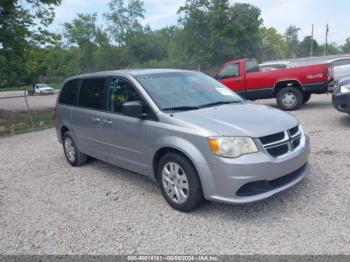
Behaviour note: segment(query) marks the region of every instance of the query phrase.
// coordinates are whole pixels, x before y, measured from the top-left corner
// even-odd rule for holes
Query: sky
[[[300,28],[299,36],[300,40],[311,33],[312,24],[314,24],[314,38],[322,45],[325,41],[326,24],[329,23],[329,30],[328,41],[340,45],[344,44],[347,37],[350,37],[350,25],[348,22],[348,13],[350,9],[350,0],[344,0],[331,1],[327,0],[296,0],[292,1],[280,0],[249,0],[235,1],[231,0],[231,3],[240,2],[249,3],[260,8],[262,17],[264,21],[264,25],[268,27],[275,27],[282,35],[289,25],[293,24]],[[154,30],[169,25],[175,25],[177,22],[177,9],[184,4],[185,0],[144,0],[145,14],[144,24],[149,24]],[[108,10],[107,4],[109,0],[63,0],[61,5],[56,8],[56,18],[51,28],[58,31],[62,30],[61,24],[71,21],[80,12],[90,13],[94,12],[98,13],[100,23],[102,23],[102,14]]]

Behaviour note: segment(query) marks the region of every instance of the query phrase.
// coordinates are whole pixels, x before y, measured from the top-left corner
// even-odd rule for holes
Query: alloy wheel
[[[282,101],[283,105],[284,105],[288,107],[294,107],[297,103],[297,96],[296,98],[295,94],[289,92],[289,93],[284,94],[282,97]]]
[[[169,198],[175,203],[179,204],[183,204],[187,200],[189,193],[189,189],[188,180],[186,174],[179,164],[173,162],[169,162],[164,165],[162,172],[162,181],[164,189]]]
[[[66,155],[69,161],[73,163],[75,161],[76,157],[75,148],[72,141],[70,137],[66,137],[64,144]]]

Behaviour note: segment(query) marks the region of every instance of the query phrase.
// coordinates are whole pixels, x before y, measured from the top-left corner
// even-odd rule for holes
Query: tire
[[[311,98],[311,94],[309,93],[304,93],[303,96],[303,100],[302,104],[303,104],[307,103],[310,99]]]
[[[168,153],[161,158],[158,165],[157,172],[158,183],[165,199],[171,207],[182,212],[189,212],[201,203],[203,199],[202,187],[196,170],[191,162],[187,159],[179,154],[173,153]]]
[[[72,134],[68,131],[64,133],[62,141],[63,141],[63,149],[67,160],[72,166],[77,167],[87,163],[88,159],[88,156],[80,152],[79,151],[74,140]]]
[[[277,103],[280,108],[285,111],[292,111],[297,109],[302,105],[303,101],[303,94],[301,90],[295,87],[285,87],[278,92],[276,98]]]

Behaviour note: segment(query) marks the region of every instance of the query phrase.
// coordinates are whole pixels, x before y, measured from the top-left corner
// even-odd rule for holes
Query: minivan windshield
[[[236,103],[243,102],[242,98],[216,80],[200,72],[172,72],[168,73],[163,73],[140,75],[134,76],[145,89],[157,105],[162,110],[176,110],[180,111],[191,110],[224,104]]]

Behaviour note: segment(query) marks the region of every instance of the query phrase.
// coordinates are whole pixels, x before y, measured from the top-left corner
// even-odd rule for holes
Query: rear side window
[[[79,106],[93,109],[98,109],[100,110],[105,109],[104,104],[104,91],[105,79],[103,78],[97,78],[93,79],[85,79],[83,80],[81,85],[78,104]]]
[[[250,60],[246,60],[246,65],[245,63],[246,69],[246,71],[247,73],[252,72],[258,72],[259,70],[259,66],[256,60],[257,59],[248,59]]]
[[[71,105],[75,105],[76,103],[76,99],[79,81],[79,79],[74,79],[76,80],[71,80],[65,83],[65,84],[62,89],[60,94],[59,101],[57,101],[61,104]]]

